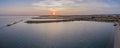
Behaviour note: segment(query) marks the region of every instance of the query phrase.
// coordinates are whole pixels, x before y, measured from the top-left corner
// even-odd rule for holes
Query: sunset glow
[[[56,15],[56,11],[52,11],[52,15],[55,16]]]
[[[53,11],[57,11],[57,15],[66,15],[66,14],[71,15],[77,15],[75,14],[80,15],[84,14],[82,15],[93,14],[119,14],[120,12],[120,8],[119,10],[120,6],[120,0],[0,0],[0,15],[47,15],[51,14],[52,15],[56,15],[56,12]],[[91,4],[88,4],[89,3]],[[58,13],[59,11],[59,14]]]

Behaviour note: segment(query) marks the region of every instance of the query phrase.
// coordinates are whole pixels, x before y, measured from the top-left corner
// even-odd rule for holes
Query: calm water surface
[[[34,24],[28,24],[23,22],[27,20],[28,19],[30,18],[28,17],[20,17],[16,16],[18,17],[12,16],[1,16],[0,19],[0,48],[110,48],[110,47],[112,48],[113,44],[113,34],[114,28],[113,24],[115,23],[100,22],[88,21],[81,21],[67,22],[51,23]],[[17,21],[22,20],[20,19],[25,19],[24,21],[9,27],[4,27],[4,25]]]

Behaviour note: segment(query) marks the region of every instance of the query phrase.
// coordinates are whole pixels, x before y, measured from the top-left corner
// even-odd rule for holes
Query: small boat
[[[12,26],[14,24],[8,24],[5,26]]]
[[[114,24],[114,26],[117,26],[117,24]]]

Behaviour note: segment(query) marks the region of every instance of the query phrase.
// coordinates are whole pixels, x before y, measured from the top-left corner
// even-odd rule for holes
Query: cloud
[[[21,0],[23,1],[19,0],[21,1],[9,1],[5,2],[7,1],[3,2],[1,0],[0,7],[0,14],[11,14],[9,13],[16,14],[21,14],[19,13],[23,14],[27,13],[25,14],[42,14],[46,13],[44,14],[49,14],[49,11],[57,11],[59,15],[60,14],[68,14],[66,13],[71,14],[88,14],[92,13],[90,14],[94,13],[92,14],[97,13],[99,14],[102,13],[100,14],[105,13],[120,13],[120,0],[28,0],[30,1],[26,0]],[[16,3],[13,3],[14,2]]]
[[[69,10],[73,9],[74,11],[74,9],[83,10],[104,10],[109,9],[117,6],[114,4],[109,3],[111,2],[106,2],[103,0],[42,0],[44,1],[40,1],[36,3],[34,3],[31,5],[35,7],[33,8],[35,8],[43,10],[52,10],[50,11],[55,10]],[[108,0],[106,0],[106,1],[107,1]]]
[[[41,1],[36,3],[31,4],[36,8],[37,8],[45,10],[47,9],[48,10],[63,10],[72,8],[77,5],[79,4],[76,4],[76,2],[72,0],[43,0],[45,1]],[[81,1],[83,0],[78,0]]]

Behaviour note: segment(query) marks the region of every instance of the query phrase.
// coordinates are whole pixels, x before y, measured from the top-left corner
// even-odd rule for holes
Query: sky
[[[96,14],[120,14],[120,0],[0,0],[0,15],[48,15],[52,13],[52,12],[56,12],[56,14],[61,15],[81,15]]]

